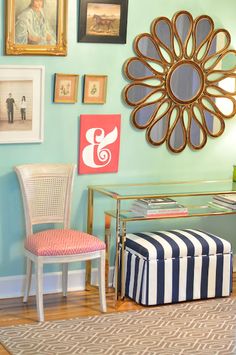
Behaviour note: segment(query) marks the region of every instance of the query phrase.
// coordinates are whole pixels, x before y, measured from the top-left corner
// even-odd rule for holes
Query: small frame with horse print
[[[128,0],[80,0],[79,22],[78,41],[80,42],[103,43],[126,43],[127,21],[128,4]]]

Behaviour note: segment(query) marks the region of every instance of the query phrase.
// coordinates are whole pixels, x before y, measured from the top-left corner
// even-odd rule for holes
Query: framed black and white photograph
[[[79,17],[79,24],[78,41],[81,42],[114,43],[126,43],[127,23],[128,0],[80,0]]]
[[[43,130],[44,108],[44,66],[9,66],[1,65],[0,68],[0,144],[5,143],[39,143],[43,141]]]

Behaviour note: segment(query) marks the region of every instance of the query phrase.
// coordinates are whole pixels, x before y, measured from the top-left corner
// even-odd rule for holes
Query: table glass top
[[[93,185],[88,187],[93,190],[112,197],[118,199],[128,199],[144,197],[160,197],[164,196],[205,195],[210,194],[208,195],[227,193],[236,193],[236,183],[231,180],[217,180],[213,181],[197,181],[165,182],[156,183],[138,184],[102,185]]]

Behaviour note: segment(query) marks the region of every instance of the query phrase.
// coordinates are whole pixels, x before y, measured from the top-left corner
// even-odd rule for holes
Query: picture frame
[[[106,43],[126,43],[127,25],[128,0],[80,0],[79,16],[78,37],[78,42]]]
[[[38,8],[29,0],[8,0],[6,3],[6,24],[5,47],[5,55],[38,55],[61,56],[67,56],[67,18],[68,0],[52,0],[44,3],[44,8],[40,9],[40,18],[37,14],[39,13]],[[34,19],[37,15],[37,24],[41,20],[41,26],[34,27]]]
[[[19,143],[39,143],[43,142],[44,104],[44,90],[45,70],[44,66],[4,65],[0,65],[0,144]]]
[[[118,172],[120,148],[121,115],[122,114],[82,114],[80,117],[79,142],[78,167],[78,174],[89,174],[112,173]]]
[[[107,82],[107,75],[85,75],[84,78],[84,86],[83,99],[83,103],[90,104],[103,104],[106,102]]]
[[[78,89],[79,75],[75,74],[68,74],[56,73],[55,76],[54,103],[77,103]]]

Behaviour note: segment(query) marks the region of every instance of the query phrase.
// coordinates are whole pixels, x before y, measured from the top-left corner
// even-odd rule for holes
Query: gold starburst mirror
[[[126,61],[124,71],[130,82],[124,89],[124,98],[127,104],[133,107],[131,121],[136,128],[146,130],[147,141],[154,146],[159,146],[165,142],[170,150],[176,153],[183,151],[187,144],[192,149],[202,149],[207,141],[207,137],[218,137],[224,132],[226,119],[232,118],[236,112],[235,90],[236,50],[229,49],[231,39],[228,31],[224,29],[215,29],[213,20],[205,14],[194,19],[188,11],[180,11],[175,14],[171,20],[165,17],[158,17],[152,22],[150,33],[143,33],[137,36],[134,41],[135,56]]]

